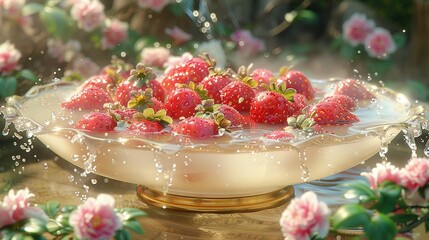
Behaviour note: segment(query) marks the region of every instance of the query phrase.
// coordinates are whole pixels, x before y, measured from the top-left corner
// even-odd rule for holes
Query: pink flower
[[[73,227],[75,235],[80,239],[87,239],[91,240],[102,239],[111,239],[118,229],[122,228],[122,223],[120,218],[114,210],[115,201],[112,196],[105,194],[99,194],[96,199],[94,198],[88,198],[86,202],[78,206],[76,210],[71,213],[69,221],[69,225]]]
[[[141,58],[140,62],[147,66],[158,67],[163,67],[166,62],[170,56],[170,52],[169,49],[162,47],[158,47],[154,48],[144,48],[141,53],[140,56]]]
[[[15,48],[15,46],[8,41],[6,41],[0,45],[0,75],[4,74],[8,74],[10,72],[18,69],[18,62],[21,57],[21,53]]]
[[[347,41],[353,46],[356,46],[362,43],[364,43],[365,39],[371,32],[374,27],[374,22],[371,20],[367,19],[367,17],[363,14],[358,13],[354,13],[346,22],[344,22],[342,27],[343,31],[343,38]]]
[[[30,206],[29,199],[35,195],[31,193],[27,188],[22,190],[17,190],[16,195],[13,189],[9,191],[8,195],[5,196],[1,204],[0,209],[0,228],[7,225],[17,222],[24,219],[32,218],[36,218],[46,223],[47,223],[48,219],[47,215],[39,208]]]
[[[175,1],[173,0],[137,0],[137,2],[138,6],[145,9],[145,8],[149,8],[157,12],[159,12],[167,5]]]
[[[361,173],[361,175],[367,178],[370,184],[371,188],[372,189],[376,189],[378,185],[385,181],[390,181],[399,185],[401,181],[400,176],[400,170],[395,166],[394,166],[390,164],[392,163],[388,162],[386,163],[377,163],[376,167],[371,170],[373,171],[369,172],[365,172]]]
[[[237,44],[238,45],[238,49],[240,53],[247,56],[250,55],[254,55],[259,53],[265,50],[265,43],[261,40],[256,38],[247,30],[236,30],[231,36],[231,40]]]
[[[429,178],[429,159],[425,158],[412,158],[400,171],[401,181],[401,185],[405,187],[410,191],[412,191],[416,189],[424,186],[428,184]]]
[[[20,17],[21,15],[21,10],[25,4],[26,2],[26,0],[4,0],[0,1],[0,9],[4,12],[5,16],[16,19]]]
[[[75,40],[70,40],[66,43],[64,43],[60,40],[51,38],[47,40],[47,46],[48,50],[47,51],[49,55],[50,56],[55,59],[60,63],[67,62],[69,62],[80,52],[81,48],[80,42]]]
[[[307,191],[299,198],[294,198],[282,214],[280,221],[280,225],[285,239],[296,240],[310,240],[311,236],[316,235],[322,238],[328,234],[329,228],[329,219],[330,211],[326,204],[318,201],[317,195],[311,191]]]
[[[367,36],[364,42],[365,46],[365,48],[368,54],[373,57],[384,59],[388,57],[388,55],[396,51],[396,45],[394,41],[390,32],[385,29],[381,28],[376,28],[371,34]]]
[[[78,22],[78,26],[84,30],[88,32],[93,30],[101,25],[105,18],[104,9],[104,5],[98,0],[79,0],[81,1],[76,1],[71,10],[71,17]]]
[[[124,22],[122,22],[116,19],[112,19],[114,20],[108,21],[106,22],[106,26],[104,30],[103,29],[102,48],[105,49],[110,49],[114,47],[118,44],[126,40],[128,36],[128,24]]]
[[[180,45],[192,39],[192,35],[188,33],[183,31],[183,30],[176,26],[172,28],[167,28],[165,29],[165,33],[170,36],[173,40],[174,44],[179,45]]]
[[[96,74],[99,73],[100,69],[100,67],[94,62],[90,59],[86,57],[81,57],[83,58],[78,58],[74,59],[72,66],[72,70],[77,72],[81,74],[84,78],[87,78]]]

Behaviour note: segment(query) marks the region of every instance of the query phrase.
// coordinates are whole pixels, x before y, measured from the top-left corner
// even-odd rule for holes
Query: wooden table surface
[[[1,200],[10,188],[19,189],[27,187],[36,195],[34,202],[46,202],[50,200],[56,200],[65,205],[70,204],[76,205],[82,202],[81,198],[87,196],[95,196],[100,193],[109,193],[116,199],[116,207],[135,207],[143,209],[148,215],[139,219],[145,232],[143,236],[133,236],[133,239],[274,239],[283,239],[278,222],[282,212],[286,207],[285,205],[278,207],[255,212],[222,214],[182,212],[162,209],[147,206],[136,197],[136,185],[122,182],[91,174],[81,177],[82,170],[62,159],[48,149],[36,139],[32,139],[30,145],[27,138],[20,139],[10,137],[0,137],[0,194]],[[399,136],[391,146],[388,153],[389,159],[393,159],[402,164],[410,157],[410,151],[403,142],[403,137]],[[380,156],[375,156],[359,167],[368,169],[380,160]],[[297,195],[307,188],[308,184],[295,185]],[[20,147],[26,143],[31,149],[28,153]],[[320,194],[325,190],[320,188]],[[336,235],[330,238],[335,239]]]

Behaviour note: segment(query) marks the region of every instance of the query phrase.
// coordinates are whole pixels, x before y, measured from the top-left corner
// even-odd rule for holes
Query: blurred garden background
[[[256,67],[267,68],[276,73],[281,66],[291,66],[302,71],[312,78],[329,78],[334,77],[363,79],[401,91],[411,98],[424,101],[428,100],[429,70],[429,1],[423,0],[323,0],[114,0],[0,0],[0,99],[15,94],[22,94],[35,84],[42,84],[57,78],[72,80],[84,79],[99,72],[105,65],[110,64],[113,55],[132,64],[139,62],[164,70],[165,63],[185,58],[187,53],[197,54],[206,50],[215,58],[219,65],[236,69],[240,66],[252,63]]]

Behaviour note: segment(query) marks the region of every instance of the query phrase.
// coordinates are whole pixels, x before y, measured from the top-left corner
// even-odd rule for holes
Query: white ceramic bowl
[[[76,130],[71,127],[84,112],[76,112],[71,115],[60,108],[60,103],[72,95],[76,90],[76,86],[58,82],[33,88],[22,98],[10,98],[7,107],[3,107],[2,111],[7,123],[14,123],[17,130],[28,130],[61,157],[87,171],[122,181],[139,184],[161,192],[183,196],[196,197],[221,198],[250,196],[272,192],[294,184],[321,178],[338,173],[361,163],[380,151],[380,146],[391,141],[400,131],[406,122],[411,122],[418,113],[406,97],[389,89],[367,85],[377,98],[367,106],[359,109],[355,112],[361,121],[349,127],[333,127],[334,134],[320,134],[293,142],[271,141],[261,137],[262,133],[270,130],[239,131],[208,141],[199,141],[176,137],[138,137],[124,136],[121,132],[110,134],[95,135]],[[319,90],[318,97],[328,94],[337,80],[312,80],[313,85]]]

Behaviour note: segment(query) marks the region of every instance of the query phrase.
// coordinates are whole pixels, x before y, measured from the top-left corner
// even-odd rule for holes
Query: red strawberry
[[[208,92],[207,96],[212,99],[213,99],[215,103],[220,103],[221,101],[221,95],[220,91],[232,81],[231,77],[227,75],[217,74],[213,74],[215,75],[210,75],[205,78],[201,83],[201,84]]]
[[[128,101],[127,108],[131,108],[136,110],[140,112],[142,112],[147,108],[151,108],[155,110],[155,112],[156,112],[164,108],[164,103],[153,97],[152,96],[152,88],[148,88],[144,90],[144,91],[140,90],[137,92],[133,92],[132,91],[130,100]]]
[[[168,96],[176,87],[177,89],[176,84],[189,84],[191,81],[197,84],[201,82],[209,73],[209,64],[204,60],[200,58],[194,58],[190,60],[176,65],[167,72],[166,75],[162,81],[162,85]]]
[[[127,79],[130,75],[131,70],[133,69],[133,65],[126,62],[122,60],[117,58],[116,56],[112,56],[111,63],[111,64],[104,67],[100,72],[100,74],[107,74],[113,76],[118,80],[120,81],[123,79]]]
[[[129,121],[133,119],[133,115],[138,112],[136,111],[138,110],[132,109],[126,108],[128,109],[118,109],[113,111],[113,113],[119,115],[120,119],[122,120]]]
[[[257,89],[260,91],[265,91],[266,89],[261,86],[262,84],[269,85],[270,85],[270,81],[274,76],[274,75],[270,70],[263,68],[257,68],[259,69],[255,69],[251,74],[252,78],[256,81],[258,82],[258,84]]]
[[[288,140],[295,139],[296,137],[293,133],[285,131],[280,130],[276,130],[269,133],[263,135],[265,138],[275,140]]]
[[[103,109],[104,104],[113,102],[108,93],[104,89],[98,88],[84,88],[79,92],[66,101],[61,103],[61,107],[66,109],[85,110],[99,110]]]
[[[351,124],[359,121],[359,118],[336,102],[332,101],[330,102],[320,102],[311,107],[310,114],[316,123],[320,125],[342,125]]]
[[[202,101],[198,93],[193,90],[186,88],[178,88],[171,93],[167,98],[164,104],[164,107],[170,117],[177,119],[181,117],[188,117],[193,116],[196,112],[195,107],[203,102]]]
[[[259,123],[276,124],[286,122],[288,117],[293,115],[294,108],[293,103],[287,100],[284,96],[279,93],[272,91],[264,91],[259,93],[253,100],[251,104],[250,112],[250,116],[252,120]]]
[[[156,76],[151,69],[141,64],[137,64],[136,69],[131,70],[131,75],[125,82],[120,83],[116,91],[116,99],[121,105],[126,107],[128,104],[128,102],[131,98],[133,93],[140,91],[143,91],[148,88],[152,88],[152,96],[162,102],[163,102],[165,98],[165,94],[163,89],[160,83],[156,80]]]
[[[353,99],[348,96],[344,95],[331,95],[333,96],[328,96],[321,100],[321,102],[328,102],[333,101],[337,103],[347,110],[352,112],[357,109],[357,104],[356,100]]]
[[[364,83],[354,79],[346,79],[336,84],[334,88],[334,95],[344,95],[348,96],[353,99],[358,100],[362,100],[364,99],[369,100],[375,97],[374,96],[371,92],[370,93],[364,85]]]
[[[242,114],[241,114],[234,108],[228,105],[223,104],[219,107],[218,111],[225,115],[224,116],[224,117],[231,122],[231,127],[239,127],[244,125],[244,120]]]
[[[208,138],[213,136],[218,135],[218,128],[214,120],[212,119],[203,118],[195,117],[189,117],[181,121],[174,127],[174,131],[178,134],[186,135],[187,136],[201,139]]]
[[[288,72],[277,79],[277,84],[279,85],[283,83],[283,82],[286,83],[286,87],[295,89],[297,93],[303,94],[308,100],[310,100],[314,99],[315,95],[315,90],[312,85],[308,78],[301,72],[299,71],[288,71]]]
[[[104,132],[113,131],[117,124],[113,117],[106,113],[96,112],[91,112],[86,114],[76,123],[75,127],[78,129],[82,129],[91,131],[96,132]]]
[[[109,84],[114,84],[114,83],[113,79],[106,74],[98,74],[100,75],[95,75],[87,79],[81,86],[81,88],[100,88],[106,90]]]
[[[157,121],[154,121],[146,120],[143,119],[132,123],[128,128],[131,131],[136,134],[143,133],[148,133],[161,132],[164,128],[164,127],[161,123]]]
[[[298,93],[295,93],[293,97],[294,98],[293,105],[294,106],[293,115],[298,115],[302,114],[302,110],[307,106],[308,106],[308,102],[307,98],[303,95]]]
[[[255,94],[252,87],[241,81],[233,81],[223,88],[220,92],[221,98],[221,103],[231,106],[240,112],[246,112],[250,110],[250,106],[251,102],[255,96]]]

